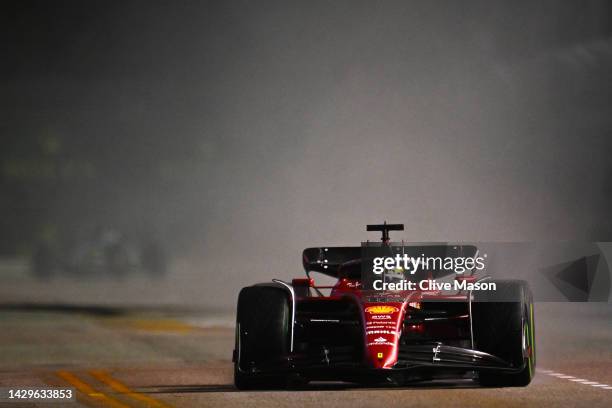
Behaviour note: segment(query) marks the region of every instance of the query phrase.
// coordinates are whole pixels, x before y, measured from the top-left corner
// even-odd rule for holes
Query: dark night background
[[[239,287],[259,280],[300,275],[300,250],[316,244],[355,244],[368,237],[363,225],[387,220],[407,224],[406,240],[612,240],[612,3],[605,1],[472,1],[468,2],[280,1],[139,2],[129,1],[2,1],[0,31],[0,254],[7,258],[29,258],[41,240],[52,240],[63,234],[109,224],[135,236],[155,236],[168,253],[171,278],[161,284],[177,298],[231,305]]]

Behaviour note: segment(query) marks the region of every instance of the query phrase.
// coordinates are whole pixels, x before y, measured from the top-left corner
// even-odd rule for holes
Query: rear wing
[[[361,245],[354,247],[317,247],[304,249],[303,254],[303,266],[306,272],[319,272],[332,277],[339,277],[339,270],[341,265],[347,262],[352,261],[360,262],[362,251]]]
[[[347,247],[316,247],[304,249],[302,258],[303,262],[303,266],[307,274],[310,272],[319,272],[329,276],[337,278],[344,277],[356,277],[360,276],[361,270],[361,264],[364,248],[361,246],[355,246]],[[404,247],[408,252],[414,256],[431,257],[456,257],[458,256],[469,257],[477,256],[478,248],[473,245],[431,244],[418,244],[412,243],[399,246]],[[382,248],[386,248],[397,250],[397,246],[387,247],[372,243],[370,244]],[[435,277],[440,277],[446,274],[438,272]],[[390,251],[389,255],[394,255]]]

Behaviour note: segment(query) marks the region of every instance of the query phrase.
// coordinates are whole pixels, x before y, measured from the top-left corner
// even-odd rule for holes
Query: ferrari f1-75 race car
[[[412,282],[448,279],[456,285],[452,291],[415,285],[405,290],[376,290],[367,284],[363,266],[372,264],[362,245],[353,247],[324,247],[308,248],[303,251],[303,263],[307,277],[285,282],[277,279],[243,288],[238,296],[235,344],[233,356],[235,385],[240,389],[273,388],[304,384],[310,381],[344,381],[366,384],[387,383],[401,385],[407,382],[445,378],[472,379],[485,386],[527,386],[534,376],[536,363],[533,302],[531,291],[524,280],[496,280],[486,275],[478,276],[474,271],[441,273],[422,267],[419,273],[410,274],[400,270],[399,275]],[[453,256],[478,253],[476,246],[441,245],[395,246],[390,243],[389,230],[403,230],[403,224],[368,225],[368,230],[382,231],[382,242],[377,243],[377,252],[409,251],[420,255]],[[317,286],[311,276],[312,272],[318,272],[337,279],[332,286]],[[399,273],[393,269],[380,275],[385,282],[392,282]],[[496,290],[473,290],[480,282],[486,282]]]

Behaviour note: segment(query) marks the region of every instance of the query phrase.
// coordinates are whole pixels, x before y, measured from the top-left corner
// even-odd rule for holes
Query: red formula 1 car
[[[402,274],[417,285],[410,290],[375,290],[364,283],[363,266],[367,261],[363,245],[354,247],[328,247],[308,248],[303,251],[303,263],[307,278],[295,278],[290,283],[276,280],[243,288],[238,297],[235,347],[233,355],[235,382],[238,389],[273,388],[316,381],[346,381],[367,384],[379,383],[404,384],[409,381],[418,381],[442,378],[471,378],[486,386],[527,386],[535,374],[535,345],[533,299],[526,282],[513,280],[494,280],[487,276],[481,277],[470,271],[461,274],[433,272],[422,267],[418,274]],[[402,251],[406,249],[422,256],[443,254],[452,256],[479,251],[473,246],[430,245],[408,246],[401,245]],[[388,230],[403,230],[403,224],[368,225],[368,230],[382,231],[382,243],[377,244],[379,252],[399,250],[390,243]],[[316,286],[310,275],[314,271],[337,279],[334,286]],[[421,282],[442,282],[445,277],[455,284],[455,289],[449,290],[421,286]],[[479,282],[485,281],[496,290],[474,290]],[[394,280],[393,274],[382,274],[386,283]]]

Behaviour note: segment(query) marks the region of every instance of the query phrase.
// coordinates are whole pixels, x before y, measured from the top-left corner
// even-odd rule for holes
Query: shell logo
[[[387,305],[380,305],[378,306],[371,306],[366,308],[365,311],[366,313],[375,314],[388,314],[398,312],[398,309],[395,307]]]

